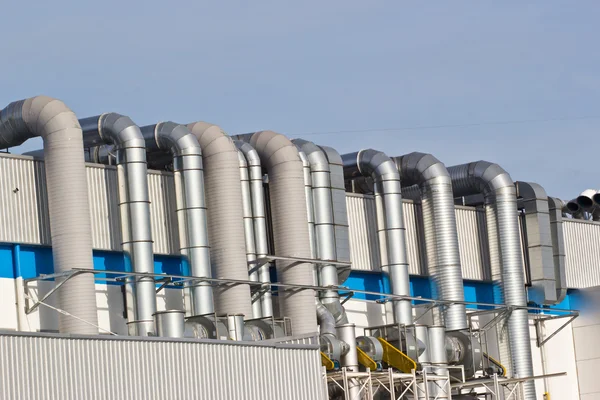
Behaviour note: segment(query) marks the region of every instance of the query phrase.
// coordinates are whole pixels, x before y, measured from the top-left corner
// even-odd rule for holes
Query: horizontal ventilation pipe
[[[257,258],[256,253],[256,244],[254,230],[254,222],[252,212],[252,203],[248,165],[247,161],[242,151],[238,150],[240,177],[242,191],[243,215],[243,220],[245,236],[246,250],[246,257],[249,268],[255,267]],[[252,318],[262,318],[262,313],[260,299],[252,298]],[[249,279],[254,282],[259,282],[258,271],[249,272]]]
[[[83,152],[82,131],[76,115],[61,101],[43,95],[11,103],[0,112],[0,148],[4,149],[21,144],[30,138],[38,136],[43,138],[45,161],[45,166],[54,270],[57,273],[70,271],[74,268],[93,270],[91,223],[88,196],[88,189]],[[59,307],[67,313],[58,313],[59,332],[94,335],[98,333],[98,322],[94,278],[93,274],[81,274],[70,279],[57,292]]]
[[[277,256],[311,258],[310,245],[307,226],[307,212],[304,187],[303,167],[296,147],[284,136],[271,131],[262,131],[250,135],[241,135],[240,139],[248,141],[256,150],[269,176],[269,185],[275,253]],[[293,334],[297,335],[316,332],[317,326],[315,303],[315,294],[313,290],[291,291],[281,290],[279,294],[280,314],[291,319]],[[279,280],[284,283],[304,285],[313,285],[313,269],[310,263],[277,260],[277,272]]]
[[[207,209],[204,196],[205,191],[203,172],[202,153],[197,139],[185,126],[170,122],[164,122],[154,125],[146,126],[141,128],[148,151],[160,150],[171,153],[173,160],[177,215],[180,243],[180,252],[189,271],[189,275],[202,278],[211,278],[210,255],[207,228]],[[200,282],[193,285],[190,289],[190,298],[188,306],[188,313],[192,316],[214,314],[213,290],[209,282]]]
[[[564,206],[564,202],[558,198],[548,197],[549,212],[550,218],[550,226],[553,250],[554,271],[556,280],[555,284],[556,288],[556,295],[557,303],[562,302],[566,296],[567,292],[565,258],[565,249],[562,216],[562,209]]]
[[[576,200],[581,209],[590,214],[594,221],[600,221],[600,208],[594,200],[595,198],[600,200],[600,198],[596,197],[597,193],[597,190],[591,189],[587,189],[578,196]]]
[[[324,152],[313,143],[297,138],[294,143],[307,157],[309,162],[312,185],[312,197],[308,197],[313,204],[316,251],[316,258],[323,261],[337,261],[337,253],[333,212],[333,206],[329,162]],[[337,324],[347,324],[348,320],[344,308],[341,304],[337,290],[327,290],[320,293],[320,301],[334,316]],[[319,285],[324,286],[339,286],[337,265],[327,264],[321,264],[318,269]]]
[[[564,210],[563,211],[570,214],[574,219],[585,219],[585,213],[583,209],[582,209],[577,200],[578,199],[573,199],[566,202],[566,206]]]
[[[383,153],[371,149],[341,156],[343,158],[345,179],[352,179],[361,175],[371,177],[374,183],[374,190],[377,212],[377,227],[379,234],[380,257],[382,261],[382,270],[389,275],[392,294],[403,296],[410,296],[410,289],[407,256],[406,251],[406,231],[403,218],[400,174],[394,161]],[[402,300],[394,299],[392,304],[395,323],[407,325],[412,324],[412,308],[410,300]]]
[[[251,196],[251,201],[256,257],[261,259],[269,255],[267,223],[266,222],[266,207],[264,190],[263,185],[263,176],[261,163],[257,152],[250,144],[242,141],[235,141],[236,147],[244,154],[247,164]],[[265,292],[260,294],[261,313],[262,317],[273,317],[273,311],[272,300],[270,288],[270,263],[265,263],[258,268],[258,280],[265,286],[262,288]]]
[[[552,305],[558,302],[556,286],[557,278],[555,271],[554,252],[552,241],[550,213],[547,194],[543,187],[535,183],[516,181],[515,185],[518,197],[522,199],[525,215],[527,251],[531,278],[531,287],[528,291],[530,300],[538,304]]]
[[[130,118],[116,113],[106,113],[101,115],[80,120],[83,131],[85,148],[102,144],[113,144],[117,167],[119,211],[122,239],[122,245],[127,270],[139,273],[154,274],[153,247],[151,232],[145,141],[140,129]],[[154,314],[156,310],[156,298],[155,283],[153,277],[141,277],[127,282],[127,311],[129,331],[130,335],[141,336],[154,335]],[[99,150],[108,147],[94,147]]]
[[[447,168],[452,180],[454,195],[458,197],[480,193],[484,194],[486,214],[488,225],[488,237],[490,241],[490,255],[495,258],[491,263],[501,266],[501,279],[498,283],[502,289],[503,302],[508,305],[523,307],[527,305],[517,206],[516,188],[509,174],[498,165],[484,161],[479,161]],[[527,309],[517,309],[512,311],[508,319],[508,331],[513,372],[516,377],[533,377],[533,370]],[[534,383],[530,381],[524,384],[525,400],[536,400]]]
[[[406,191],[415,192],[414,188],[418,188],[417,192],[422,206],[422,214],[428,270],[431,277],[431,286],[433,298],[448,301],[464,302],[464,290],[457,231],[452,182],[448,172],[443,163],[430,154],[418,153],[414,152],[400,157],[393,158],[400,172],[400,178],[404,186],[401,191],[406,198]],[[468,328],[465,308],[464,304],[451,304],[443,309],[443,321],[435,321],[436,324],[443,324],[448,331],[463,330]]]
[[[326,156],[329,163],[330,178],[333,208],[333,221],[335,234],[337,261],[351,263],[350,254],[349,228],[343,166],[343,161],[339,153],[333,148],[326,146],[319,146]],[[350,268],[343,268],[338,270],[338,283],[343,284],[350,275]]]

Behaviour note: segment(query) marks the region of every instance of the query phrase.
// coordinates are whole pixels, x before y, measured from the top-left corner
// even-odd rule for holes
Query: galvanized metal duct
[[[577,201],[577,199],[572,199],[567,202],[566,201],[566,206],[563,210],[563,212],[570,214],[572,218],[577,219],[585,219],[585,212],[581,207]]]
[[[173,158],[174,176],[176,195],[176,202],[181,254],[189,270],[190,275],[203,278],[211,278],[210,250],[207,229],[207,209],[204,195],[205,191],[204,184],[202,154],[197,138],[184,126],[171,122],[162,122],[155,125],[146,126],[141,128],[148,151],[156,149],[172,153]],[[205,282],[201,282],[193,285],[190,289],[190,303],[188,307],[188,313],[192,316],[214,314],[213,291],[211,285]]]
[[[552,197],[548,197],[548,201],[550,221],[550,227],[553,252],[553,256],[554,272],[556,280],[555,284],[556,288],[556,298],[558,303],[562,302],[566,296],[567,290],[565,260],[565,250],[562,215],[562,209],[564,205],[563,201],[557,198]]]
[[[543,187],[535,183],[516,181],[515,185],[518,197],[520,198],[525,211],[526,234],[530,273],[532,286],[528,291],[530,300],[538,304],[555,304],[561,301],[557,297],[557,277],[555,269],[551,229],[550,213],[547,194]]]
[[[256,150],[269,176],[269,183],[275,253],[279,256],[290,257],[311,258],[310,243],[307,227],[307,212],[304,188],[304,180],[302,162],[299,156],[298,151],[291,141],[284,136],[271,131],[262,131],[250,135],[240,135],[240,139],[248,141]],[[292,322],[292,329],[294,334],[314,333],[317,329],[316,313],[314,300],[315,294],[313,290],[304,290],[300,291],[279,291],[280,314],[290,318]],[[277,265],[278,278],[283,282],[304,285],[313,285],[313,269],[311,263],[278,260]]]
[[[292,142],[307,156],[309,162],[312,185],[312,196],[308,200],[313,202],[314,214],[314,222],[316,249],[316,258],[323,261],[337,261],[337,252],[333,211],[333,206],[329,162],[323,151],[313,143],[301,139],[297,139]],[[332,314],[336,320],[336,324],[347,324],[348,320],[344,308],[341,304],[337,290],[328,290],[320,292],[320,301]],[[319,285],[324,286],[338,286],[338,271],[336,265],[328,264],[322,264],[318,269]]]
[[[82,131],[76,116],[62,101],[45,96],[37,96],[11,103],[0,111],[0,149],[17,146],[30,138],[38,136],[42,137],[44,145],[45,165],[54,267],[56,273],[69,271],[75,268],[93,270],[92,253],[92,238],[90,226],[90,215],[85,167],[83,153]],[[94,278],[92,274],[82,274],[68,280],[57,292],[59,307],[69,314],[58,313],[59,329],[61,333],[98,334],[98,322]]]
[[[255,266],[257,258],[256,253],[256,246],[254,230],[254,222],[252,212],[252,202],[248,164],[242,151],[238,149],[241,189],[242,187],[243,219],[246,248],[246,257],[248,265],[251,269]],[[262,318],[262,312],[260,298],[252,298],[252,318]],[[249,272],[249,280],[255,282],[259,282],[258,271]]]
[[[457,231],[452,182],[448,172],[443,163],[430,154],[414,152],[400,157],[393,157],[399,171],[402,184],[414,192],[410,186],[415,185],[422,207],[422,217],[423,221],[428,270],[431,277],[432,296],[439,300],[464,302],[464,290]],[[439,312],[435,314],[436,324],[444,324],[447,331],[463,330],[468,328],[465,308],[464,304],[452,304],[443,309],[443,321],[439,320]],[[403,186],[403,193],[407,191]]]
[[[202,150],[206,191],[206,199],[208,210],[208,230],[211,254],[213,277],[241,280],[248,280],[248,266],[246,258],[245,237],[244,232],[238,151],[232,139],[223,132],[218,126],[204,122],[195,122],[187,125],[192,134],[196,136]],[[220,315],[229,314],[243,314],[247,317],[252,316],[252,305],[249,285],[221,285],[214,289],[216,313]]]
[[[269,253],[266,217],[266,207],[264,190],[263,185],[263,174],[260,159],[255,149],[248,143],[241,141],[234,141],[237,148],[242,152],[246,159],[250,182],[251,202],[255,245],[257,258],[265,258]],[[258,268],[258,280],[265,285],[265,292],[260,295],[261,313],[263,317],[273,317],[273,310],[271,292],[269,288],[270,280],[270,263],[265,263]]]
[[[493,252],[491,247],[498,245],[497,263],[501,265],[501,280],[497,283],[501,286],[505,304],[516,306],[527,306],[527,300],[525,288],[518,218],[516,190],[510,175],[498,165],[484,161],[479,161],[447,168],[452,180],[454,196],[465,196],[478,193],[483,193],[485,200],[486,216],[488,216],[488,235],[490,242],[490,256]],[[508,329],[513,372],[516,377],[533,377],[533,371],[530,336],[527,310],[517,309],[512,311],[508,319]],[[536,399],[534,383],[530,381],[524,384],[525,399],[532,400]]]
[[[578,196],[576,200],[581,209],[590,214],[594,221],[600,221],[600,208],[594,199],[599,199],[598,197],[594,197],[597,195],[598,191],[594,189],[587,189]]]
[[[345,179],[351,179],[361,175],[371,177],[374,182],[374,192],[378,217],[377,224],[379,233],[380,255],[382,263],[382,270],[389,275],[392,293],[396,295],[410,296],[410,288],[406,250],[405,227],[403,219],[400,175],[395,162],[383,153],[372,149],[342,155]],[[396,323],[408,325],[412,323],[412,308],[410,300],[396,300],[392,302],[394,319]]]
[[[103,144],[113,145],[117,168],[119,209],[123,251],[125,256],[126,268],[138,273],[154,274],[153,245],[151,230],[145,142],[140,129],[129,117],[114,113],[107,113],[79,120],[82,127],[85,147],[97,146]],[[127,282],[127,310],[129,333],[136,336],[154,335],[154,314],[156,310],[156,300],[155,283],[153,277],[138,277]],[[104,145],[96,149],[107,149]]]

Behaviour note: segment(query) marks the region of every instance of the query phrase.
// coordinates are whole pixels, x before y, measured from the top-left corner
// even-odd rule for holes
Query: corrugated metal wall
[[[592,222],[577,220],[566,220],[563,225],[563,229],[565,238],[565,263],[567,286],[570,288],[586,288],[596,286],[600,286],[600,224]]]
[[[98,338],[80,338],[43,334],[17,334],[6,332],[0,334],[0,399],[22,400],[137,399],[299,399],[324,399],[320,355],[317,346],[287,345],[257,345],[213,343],[199,341]]]

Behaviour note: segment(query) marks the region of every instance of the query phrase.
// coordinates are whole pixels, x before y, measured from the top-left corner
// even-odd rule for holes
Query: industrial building
[[[387,149],[357,149],[357,153],[339,154],[335,149],[270,131],[227,134],[214,124],[162,122],[140,127],[129,117],[112,112],[77,117],[63,102],[42,95],[8,104],[0,113],[0,148],[8,149],[39,135],[45,148],[24,155],[0,154],[0,309],[0,399],[524,399],[600,399],[600,382],[593,377],[600,364],[600,348],[595,342],[600,330],[600,193],[586,187],[571,199],[557,199],[536,183],[513,181],[509,172],[493,162],[478,161],[450,167],[428,153],[387,154]]]

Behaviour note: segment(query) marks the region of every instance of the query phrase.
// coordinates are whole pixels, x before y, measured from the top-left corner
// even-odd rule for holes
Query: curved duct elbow
[[[250,135],[243,135],[238,138],[249,142],[259,155],[263,166],[268,171],[271,209],[275,252],[277,256],[311,258],[310,242],[307,226],[307,208],[305,198],[303,167],[296,147],[284,136],[271,131],[262,131]],[[317,329],[316,313],[314,300],[315,294],[313,290],[293,291],[284,291],[279,292],[280,314],[291,319],[293,334],[314,333]],[[278,277],[283,282],[304,285],[314,285],[312,264],[278,260],[276,265]]]
[[[503,299],[498,299],[508,305],[527,306],[527,300],[523,267],[519,224],[518,219],[516,189],[510,175],[498,165],[484,161],[479,161],[447,168],[452,180],[454,195],[460,197],[475,194],[483,194],[484,198],[487,220],[489,244],[492,266],[496,266],[501,271],[493,271],[494,279],[500,278],[498,283],[502,289]],[[527,309],[518,309],[512,311],[508,319],[508,330],[513,370],[516,377],[526,377],[533,376],[533,370]],[[531,381],[524,384],[525,399],[530,400],[535,400],[535,387]]]
[[[570,214],[574,219],[584,219],[584,211],[577,201],[577,199],[572,199],[568,201],[567,201],[564,208],[563,207],[563,212]]]
[[[594,207],[594,202],[593,198],[596,194],[597,191],[592,189],[588,189],[584,191],[575,199],[578,205],[585,211],[591,211]]]
[[[140,129],[129,117],[114,113],[106,113],[101,115],[80,120],[83,131],[84,145],[95,145],[96,155],[100,155],[104,149],[107,155],[107,149],[111,147],[115,158],[119,183],[118,192],[122,241],[122,246],[127,265],[131,265],[132,272],[154,274],[153,245],[151,230],[145,140]],[[155,283],[153,277],[142,277],[127,283],[127,305],[130,335],[146,336],[154,333],[154,314],[156,310],[156,300]],[[111,146],[97,146],[100,142]]]
[[[248,265],[246,257],[246,246],[243,219],[242,188],[240,184],[240,175],[238,150],[230,137],[225,134],[218,126],[204,122],[196,122],[186,126],[197,139],[202,151],[202,157],[204,168],[204,177],[206,189],[206,201],[208,209],[208,232],[211,249],[211,256],[213,277],[240,280],[248,280]],[[215,288],[215,305],[217,314],[243,314],[247,318],[252,317],[252,305],[249,285],[222,285]]]
[[[539,184],[517,181],[515,185],[518,197],[521,198],[525,213],[527,251],[532,285],[528,292],[530,300],[538,304],[555,304],[559,301],[556,296],[557,292],[557,280],[560,280],[560,275],[556,276],[554,257],[553,239],[551,229],[551,216],[546,192]]]
[[[431,277],[431,287],[434,298],[447,301],[464,302],[464,292],[453,194],[451,178],[444,164],[432,155],[414,152],[401,157],[393,158],[400,173],[402,183],[412,192],[417,195],[422,205],[422,217],[423,221],[428,270]],[[443,311],[443,320],[435,323],[443,323],[448,331],[462,330],[468,328],[465,308],[464,304],[450,304]],[[402,188],[403,194],[407,189]]]
[[[45,165],[54,267],[56,273],[69,271],[75,268],[93,270],[92,255],[92,240],[87,180],[83,152],[82,130],[76,116],[62,101],[44,96],[37,96],[32,98],[11,103],[0,112],[0,149],[20,145],[28,139],[37,136],[42,137],[44,145]],[[82,274],[72,278],[61,287],[57,294],[59,307],[67,313],[58,315],[60,333],[98,334],[98,323],[94,279],[93,274]]]
[[[176,212],[178,223],[181,255],[190,275],[201,278],[211,278],[210,250],[207,229],[207,209],[204,195],[205,191],[201,148],[196,137],[185,126],[170,122],[162,122],[155,125],[146,126],[141,128],[148,150],[160,150],[171,153],[173,159],[174,177],[176,192]],[[192,316],[214,314],[213,290],[210,283],[203,281],[194,284],[189,289],[189,296],[188,313]]]
[[[382,270],[389,274],[392,294],[402,296],[410,296],[408,266],[406,250],[405,227],[403,217],[400,175],[395,162],[383,153],[372,149],[368,149],[342,156],[344,167],[344,174],[346,179],[351,179],[360,175],[370,177],[374,182],[374,190],[377,212],[377,225],[379,233],[379,243],[380,257],[382,261]],[[393,304],[394,322],[407,325],[412,323],[412,308],[410,300],[394,299]]]

